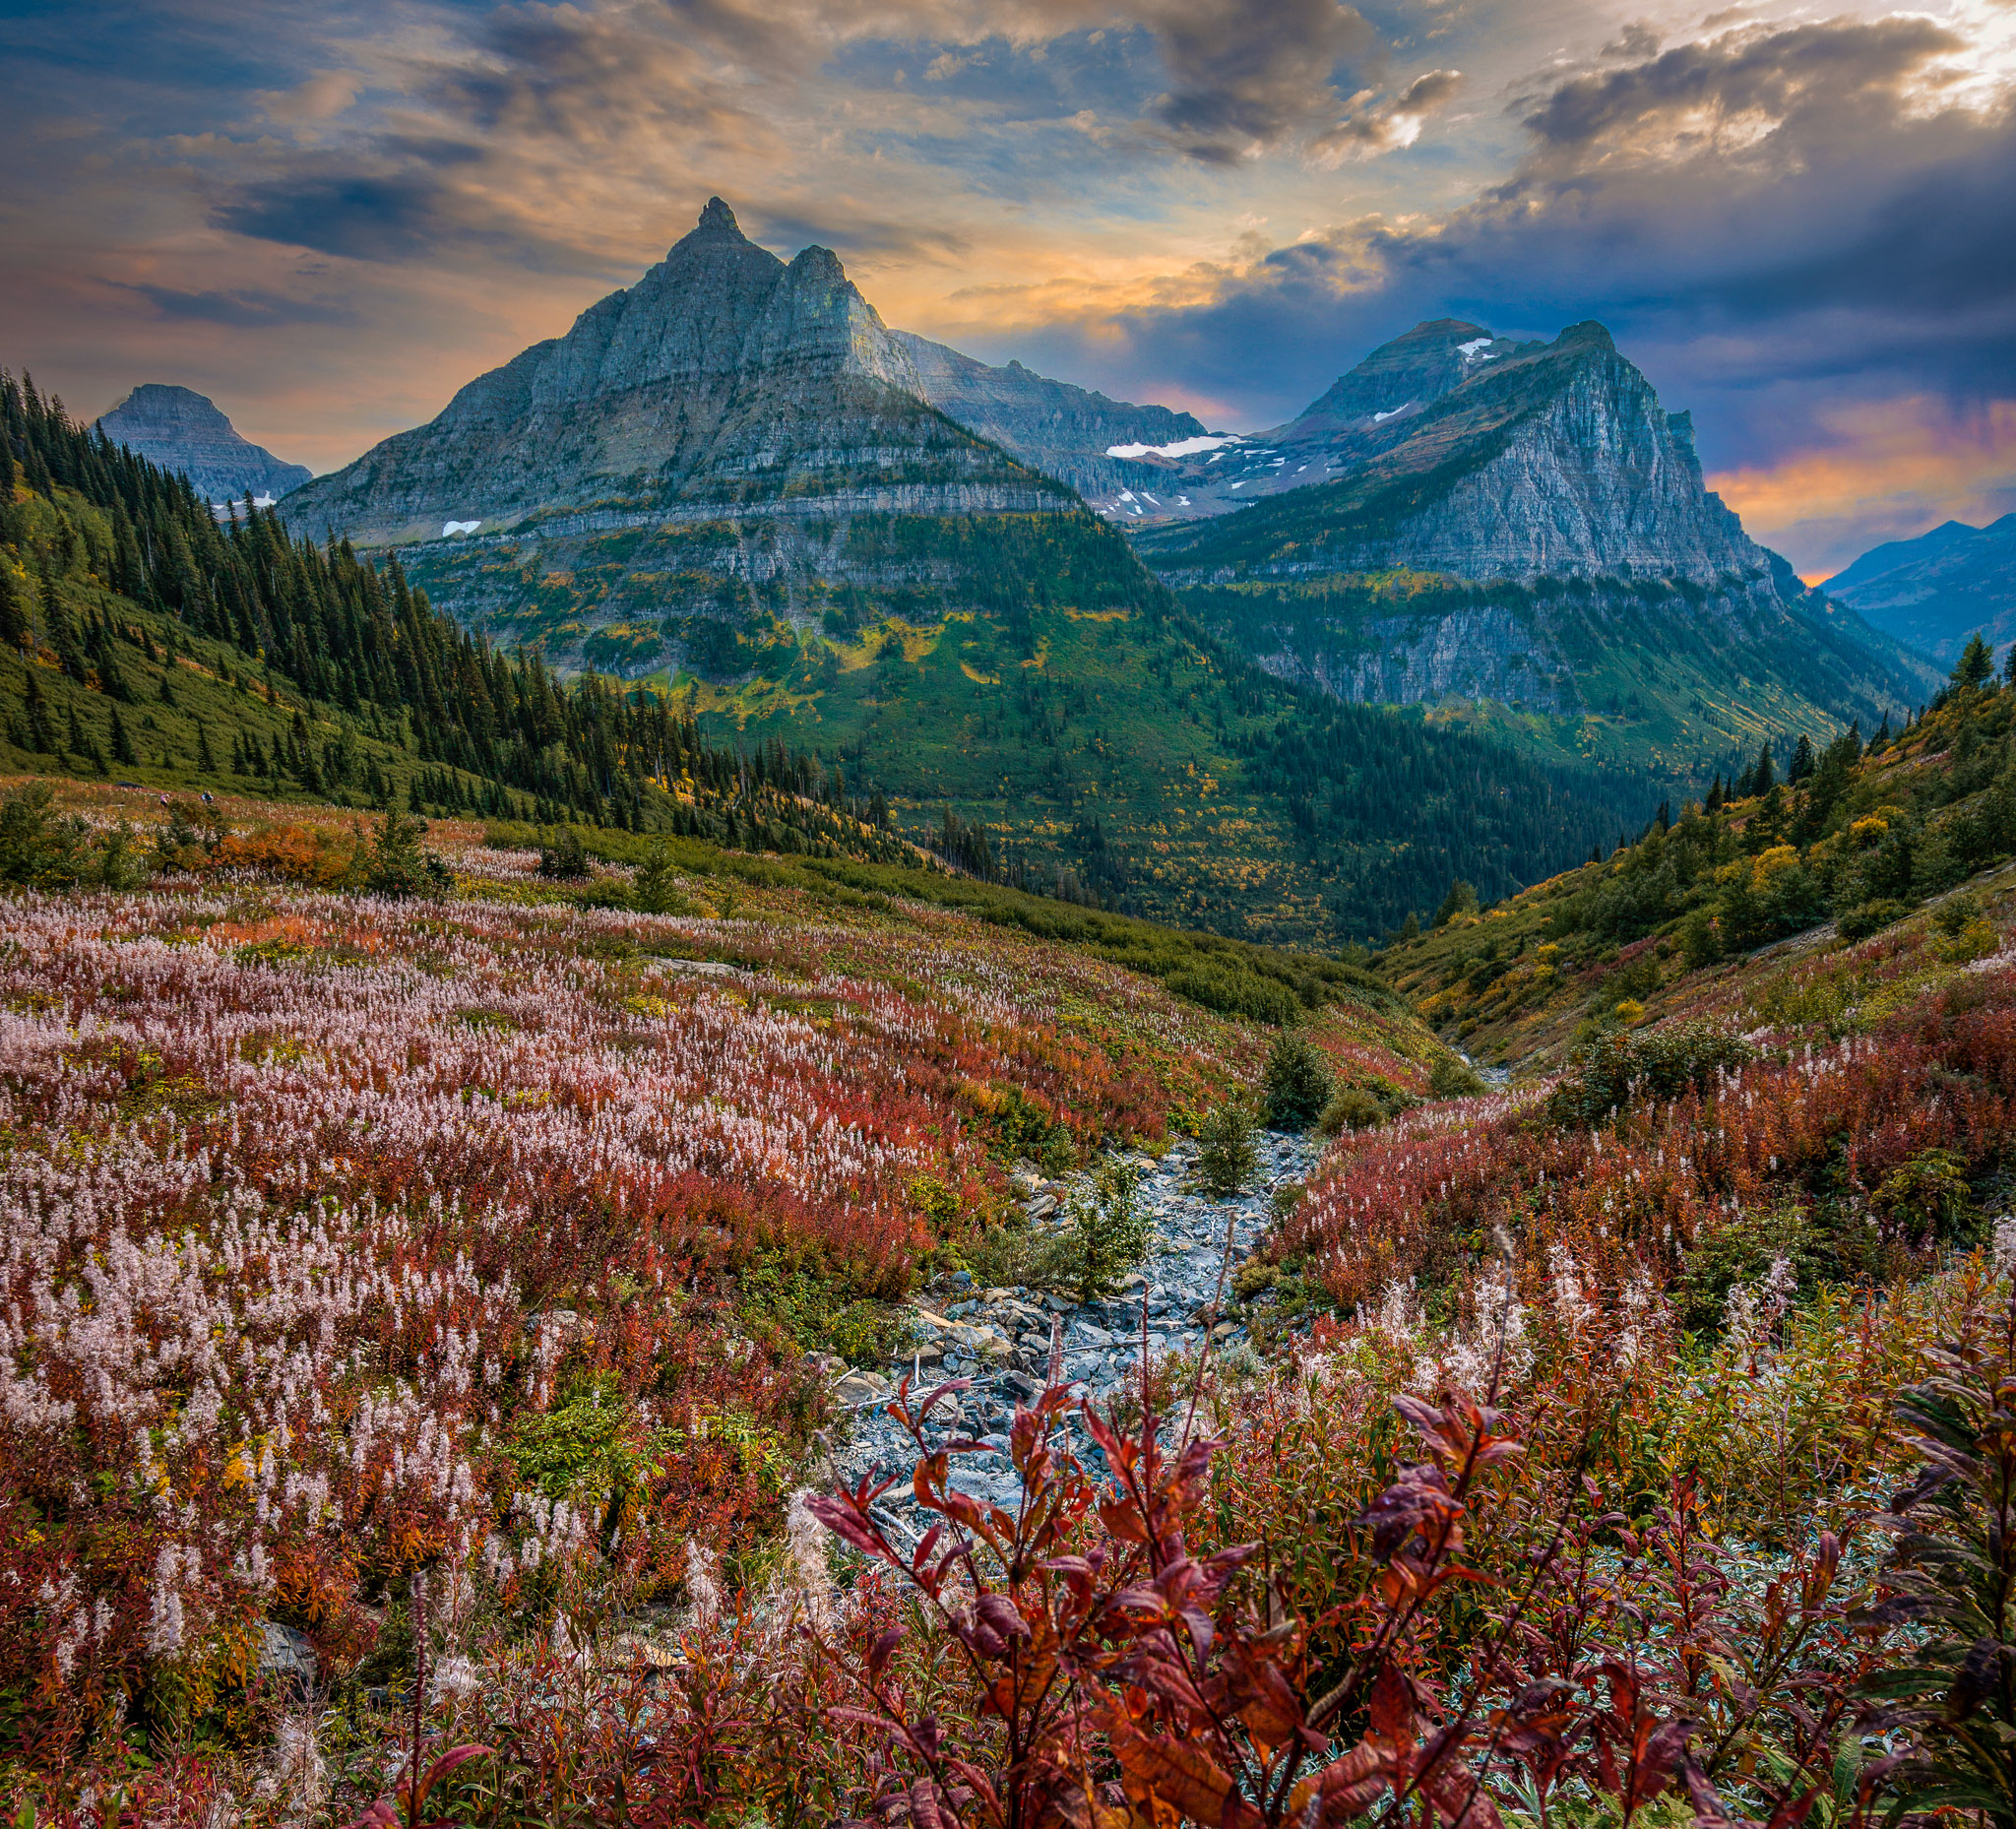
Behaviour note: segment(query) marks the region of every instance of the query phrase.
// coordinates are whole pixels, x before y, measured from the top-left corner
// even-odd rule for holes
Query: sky
[[[1876,541],[2016,511],[2016,0],[1941,0],[1910,13],[1869,6],[1631,4],[1614,0],[0,0],[0,360],[90,416],[147,380],[195,387],[279,456],[326,471],[438,410],[456,390],[649,267],[720,193],[752,237],[787,257],[810,241],[832,247],[888,323],[1110,393],[1189,409],[1217,429],[1256,430],[1291,417],[1370,348],[1425,317],[1462,316],[1501,335],[1545,336],[1595,317],[1694,425],[1711,484],[1807,577],[1825,576]]]

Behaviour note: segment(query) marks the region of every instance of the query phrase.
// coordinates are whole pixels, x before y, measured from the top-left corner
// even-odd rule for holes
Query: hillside
[[[1972,634],[1980,630],[2000,650],[2016,639],[2016,513],[1979,529],[1951,521],[1914,539],[1888,542],[1871,549],[1824,584],[1827,594],[1852,607],[1875,627],[1945,663],[1956,660]]]
[[[1942,1401],[1982,1415],[2009,1377],[2006,1144],[2016,1120],[2016,893],[1987,882],[1950,934],[1920,916],[1810,962],[1760,959],[1709,1027],[1644,1032],[1627,1011],[1557,1085],[1480,1094],[1392,993],[1348,974],[1318,978],[1292,1033],[1214,1013],[1079,937],[1004,927],[901,893],[871,865],[771,861],[674,839],[669,870],[557,885],[472,823],[437,822],[442,890],[413,900],[301,881],[299,859],[346,849],[347,823],[276,803],[228,805],[214,848],[142,810],[146,884],[104,882],[117,789],[66,788],[93,879],[68,890],[17,880],[51,816],[0,785],[0,1148],[16,1217],[0,1287],[0,1612],[18,1680],[0,1690],[0,1784],[41,1819],[171,1821],[193,1797],[216,1822],[394,1820],[415,1771],[440,1822],[537,1815],[564,1772],[570,1820],[847,1820],[897,1762],[906,1798],[950,1757],[1035,1821],[1081,1805],[1084,1761],[1112,1759],[1142,1819],[1221,1829],[1227,1813],[1198,1771],[1268,1784],[1366,1772],[1354,1813],[1411,1782],[1380,1763],[1385,1734],[1406,1733],[1438,1781],[1514,1818],[1537,1782],[1498,1732],[1531,1708],[1603,1811],[1684,1820],[1689,1797],[1753,1822],[1834,1796],[1908,1805],[1956,1742],[1943,1703],[1867,1736],[1869,1687],[1957,1682],[1961,1660],[1884,1612],[1953,1536],[1990,1572],[2006,1450],[1940,1462],[1936,1511],[1917,1498],[1928,1452],[1905,1424]],[[1181,1582],[1202,1675],[1248,1705],[1164,1717],[1137,1676],[1188,1696],[1158,1655],[1157,1577]],[[1967,683],[1904,742],[1966,730],[2015,695]],[[1675,1749],[1657,1779],[1597,1755],[1615,1732]],[[1901,1493],[1895,1541],[1866,1533],[1869,1493]],[[1338,1713],[1340,1681],[1379,1698],[1371,1730]],[[1041,1757],[1011,1765],[990,1709],[1007,1714]],[[1531,1631],[1502,1626],[1474,1597],[1511,1591]],[[1263,1100],[1287,1127],[1251,1140],[1236,1104]],[[1686,1687],[1705,1631],[1724,1681]],[[1462,1508],[1462,1549],[1424,1535]],[[1225,945],[1164,932],[1166,954]],[[1034,1696],[1021,1647],[1043,1634]]]
[[[1387,950],[1380,970],[1440,1030],[1482,1058],[1552,1064],[1622,1003],[1636,1023],[1702,1002],[1725,1010],[1796,962],[1824,961],[1849,943],[1910,921],[1910,946],[1969,945],[1981,908],[1956,887],[2016,854],[2016,688],[1996,681],[1984,648],[1973,647],[1923,719],[1896,732],[1882,727],[1865,749],[1853,730],[1822,749],[1753,760],[1738,778],[1606,855],[1478,914],[1475,897],[1444,904],[1445,922]],[[1910,918],[1926,902],[1937,904],[1936,916]]]
[[[380,570],[344,545],[297,542],[273,511],[231,512],[221,524],[193,486],[74,424],[3,372],[0,379],[0,766],[123,780],[129,788],[263,792],[317,802],[649,828],[830,854],[911,858],[914,852],[839,771],[773,745],[752,755],[711,746],[661,699],[619,692],[598,678],[557,682],[537,661],[502,656],[435,611],[394,563]]]

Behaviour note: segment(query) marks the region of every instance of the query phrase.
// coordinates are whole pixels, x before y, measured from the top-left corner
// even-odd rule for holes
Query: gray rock
[[[315,1681],[318,1666],[317,1655],[311,1642],[296,1629],[272,1620],[260,1620],[261,1642],[257,1671],[296,1696],[307,1696]]]

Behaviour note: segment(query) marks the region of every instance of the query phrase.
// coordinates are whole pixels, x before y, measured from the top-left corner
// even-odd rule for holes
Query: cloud
[[[233,289],[190,291],[158,284],[112,282],[148,300],[164,317],[245,328],[270,328],[300,324],[342,324],[355,321],[351,307],[328,301],[290,297],[254,289]]]
[[[387,263],[420,259],[467,232],[447,204],[448,186],[413,170],[385,176],[340,169],[289,176],[248,185],[213,212],[214,224],[234,233],[361,261]]]
[[[1417,78],[1390,100],[1366,92],[1364,105],[1313,140],[1312,151],[1324,162],[1333,164],[1349,158],[1365,158],[1406,148],[1416,143],[1427,118],[1452,100],[1462,86],[1462,73],[1454,70],[1432,70]]]
[[[1766,467],[1747,467],[1710,475],[1709,481],[1762,541],[1798,550],[1808,573],[1828,575],[1884,538],[1908,537],[1951,518],[1980,526],[2016,508],[2016,402],[2000,401],[1959,413],[1943,399],[1907,395],[1890,401],[1842,407],[1822,413],[1823,440]]]
[[[1189,158],[1212,163],[1229,162],[1305,136],[1336,107],[1333,74],[1340,64],[1363,61],[1379,49],[1377,37],[1361,14],[1333,0],[1274,0],[1260,8],[1230,0],[1170,0],[1145,15],[1170,78],[1170,90],[1153,103],[1151,112]]]
[[[1989,14],[1972,34],[1919,18],[1732,28],[1701,41],[1661,48],[1650,33],[1614,40],[1591,62],[1519,87],[1511,110],[1527,146],[1517,168],[1456,210],[1360,217],[1304,234],[1297,242],[1190,272],[1179,296],[1141,286],[1118,302],[1088,294],[1076,321],[1056,310],[1031,339],[1075,373],[1103,370],[1121,390],[1152,374],[1247,408],[1247,427],[1288,417],[1371,347],[1424,318],[1457,314],[1510,335],[1551,335],[1565,323],[1600,316],[1674,407],[1692,407],[1710,464],[1745,477],[1740,491],[1764,512],[1761,479],[1785,464],[1810,478],[1885,421],[1888,401],[1942,400],[1953,424],[2016,397],[2016,123],[2007,87],[1983,89],[1976,77],[2008,52]],[[1957,440],[1954,461],[1970,487],[1995,489],[2016,468],[2007,446]],[[1355,134],[1376,146],[1381,116],[1368,110]],[[1013,320],[1015,301],[997,296],[996,312]]]

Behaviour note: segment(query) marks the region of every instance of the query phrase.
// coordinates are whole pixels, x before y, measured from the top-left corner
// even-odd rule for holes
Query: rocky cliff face
[[[900,331],[891,335],[913,363],[918,384],[929,403],[979,436],[1004,447],[1033,468],[1063,480],[1088,498],[1136,486],[1156,487],[1161,473],[1151,464],[1107,455],[1112,446],[1163,446],[1204,436],[1207,429],[1193,415],[1159,406],[1126,403],[1037,374],[1016,360],[995,368],[942,345]]]
[[[1065,507],[1070,497],[929,407],[915,365],[826,248],[809,247],[788,264],[744,238],[725,203],[712,199],[692,231],[636,284],[593,305],[564,337],[536,346],[464,388],[432,423],[396,437],[288,498],[289,517],[308,531],[332,528],[366,543],[391,543],[518,526],[589,509],[641,515],[675,509],[744,513],[765,508],[800,518],[833,511],[833,498],[881,499],[926,513],[942,491],[949,512]]]
[[[146,384],[135,389],[95,422],[107,437],[165,469],[186,473],[205,496],[215,503],[239,500],[249,491],[256,498],[275,498],[310,479],[311,472],[304,466],[286,463],[238,434],[225,414],[207,397],[179,385]]]
[[[1483,335],[1451,344],[1473,325],[1424,326],[1341,381],[1298,424],[1330,450],[1336,477],[1292,486],[1233,515],[1146,534],[1142,542],[1160,567],[1192,580],[1230,568],[1243,575],[1292,576],[1410,567],[1470,579],[1560,577],[1658,578],[1725,586],[1738,580],[1770,586],[1770,558],[1704,483],[1687,415],[1667,413],[1646,378],[1621,355],[1600,324],[1574,325],[1550,345],[1508,345]],[[1405,393],[1409,410],[1358,407]],[[1432,402],[1411,402],[1430,381],[1444,388]]]

